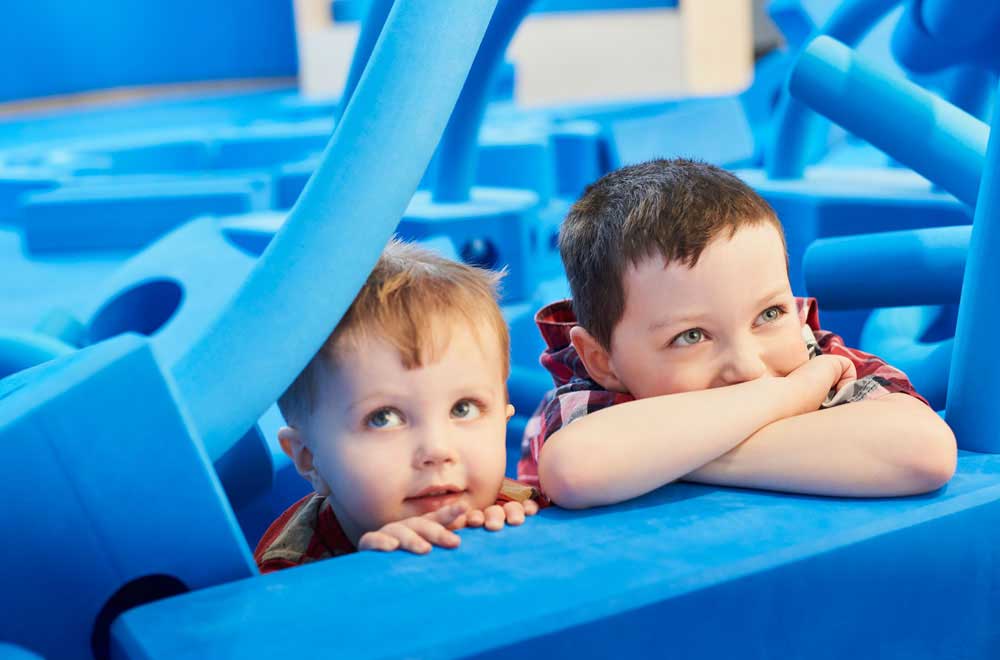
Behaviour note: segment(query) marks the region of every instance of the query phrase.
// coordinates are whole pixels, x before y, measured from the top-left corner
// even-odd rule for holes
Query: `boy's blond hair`
[[[485,325],[497,336],[502,364],[499,376],[505,381],[509,374],[509,331],[497,302],[499,281],[503,274],[474,267],[445,258],[419,246],[394,239],[389,242],[359,293],[334,330],[317,353],[278,400],[279,409],[289,425],[298,425],[312,412],[316,402],[321,369],[336,370],[338,356],[357,348],[357,341],[365,337],[377,337],[388,342],[398,350],[404,368],[412,370],[436,359],[435,353],[448,338],[431,335],[441,327],[434,325],[438,319],[467,321],[481,342],[490,335],[479,330]]]

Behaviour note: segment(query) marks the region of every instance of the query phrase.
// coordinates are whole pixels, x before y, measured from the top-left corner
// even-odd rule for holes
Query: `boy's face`
[[[785,376],[809,359],[788,277],[783,245],[776,228],[769,221],[739,229],[731,239],[725,233],[707,245],[695,266],[690,269],[682,263],[664,264],[662,257],[649,258],[624,274],[625,306],[623,317],[613,331],[608,365],[621,388],[640,398],[726,386],[767,376]]]
[[[349,538],[355,543],[364,532],[379,529],[387,523],[427,513],[459,501],[479,510],[495,502],[505,471],[505,426],[513,409],[507,402],[498,344],[491,330],[481,331],[481,342],[466,322],[444,320],[435,325],[429,335],[441,343],[434,362],[407,371],[395,347],[376,337],[362,337],[356,342],[357,350],[338,357],[335,372],[326,371],[320,386],[318,404],[302,430],[313,471],[307,475],[319,493],[329,493],[334,512]],[[302,473],[304,465],[295,460]]]

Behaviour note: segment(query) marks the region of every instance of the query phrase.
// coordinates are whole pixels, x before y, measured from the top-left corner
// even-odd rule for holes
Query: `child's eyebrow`
[[[769,293],[760,297],[755,305],[759,307],[763,305],[767,302],[775,298],[783,295],[787,293],[787,287],[784,283],[771,289]]]

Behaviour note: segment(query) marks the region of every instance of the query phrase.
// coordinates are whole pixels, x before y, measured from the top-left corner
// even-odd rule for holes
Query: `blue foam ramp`
[[[1000,458],[963,453],[957,475],[942,493],[916,498],[873,500],[801,497],[677,483],[628,503],[580,513],[550,509],[520,527],[493,534],[478,530],[462,530],[462,546],[456,551],[435,550],[425,557],[362,553],[188,594],[133,609],[117,620],[113,632],[118,647],[130,657],[159,658],[300,656],[437,657],[639,657],[669,655],[710,658],[873,657],[874,643],[881,658],[996,657],[1000,644],[992,630],[993,599],[981,582],[1000,558],[1000,550],[985,530],[1000,524]],[[323,603],[321,615],[302,616]]]

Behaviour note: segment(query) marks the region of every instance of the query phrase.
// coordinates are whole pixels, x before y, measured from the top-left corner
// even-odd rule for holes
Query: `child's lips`
[[[457,501],[467,492],[463,489],[460,489],[454,486],[442,486],[425,488],[414,496],[408,497],[405,501],[423,514],[432,512]]]

